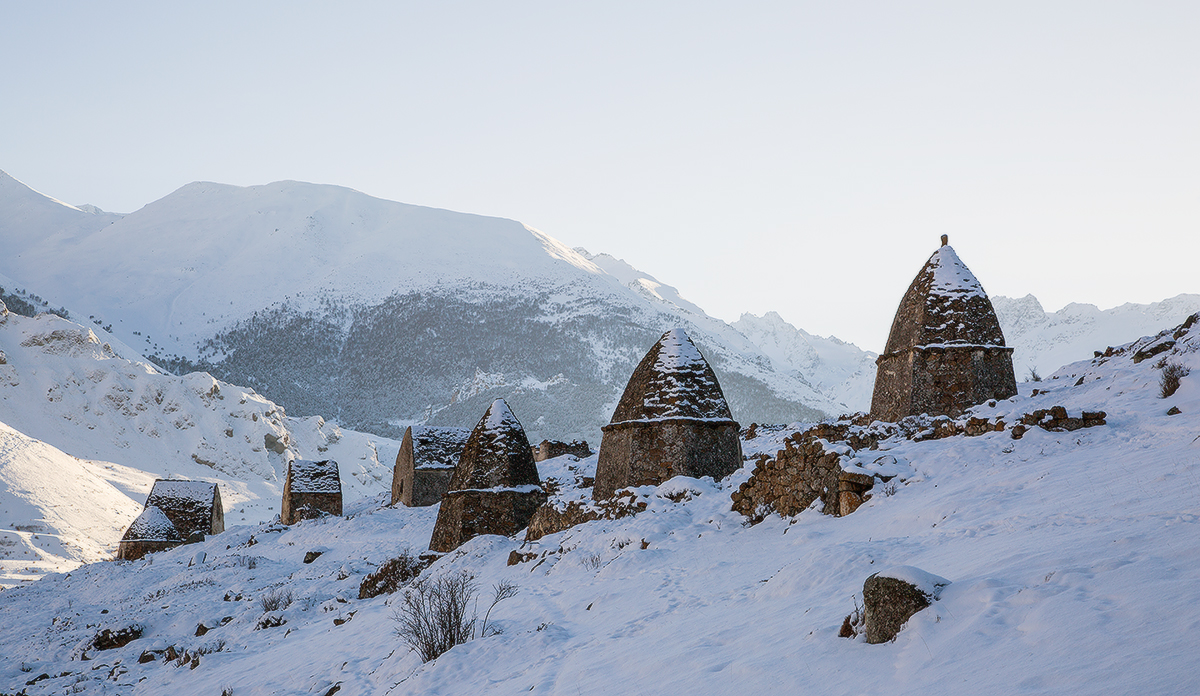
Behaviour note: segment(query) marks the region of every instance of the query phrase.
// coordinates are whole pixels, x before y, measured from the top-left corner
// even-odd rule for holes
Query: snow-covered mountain
[[[93,330],[48,313],[31,318],[0,312],[0,485],[0,586],[110,556],[126,526],[138,513],[155,477],[179,477],[220,482],[228,524],[263,521],[277,514],[288,460],[296,458],[338,460],[347,497],[358,498],[388,490],[399,442],[336,427],[320,417],[289,418],[280,406],[247,389],[221,382],[202,372],[180,377],[162,373],[116,339],[101,341]]]
[[[1108,423],[1065,433],[1032,427],[1018,440],[1009,431],[918,441],[897,437],[879,441],[879,453],[911,472],[846,517],[826,517],[813,508],[787,520],[771,515],[755,526],[731,510],[730,496],[750,475],[754,462],[720,482],[680,478],[634,491],[646,508],[633,517],[589,522],[529,543],[488,534],[474,539],[421,572],[427,580],[466,573],[480,590],[480,618],[497,583],[515,585],[517,594],[493,607],[490,631],[424,664],[395,634],[406,591],[360,600],[358,590],[365,576],[405,550],[426,547],[437,508],[388,508],[386,495],[350,502],[345,518],[234,526],[202,543],[162,552],[138,562],[96,563],[0,593],[0,693],[469,694],[750,693],[895,694],[970,693],[1187,694],[1200,692],[1190,633],[1200,621],[1200,538],[1194,483],[1200,463],[1200,325],[1176,335],[1141,340],[1108,358],[1073,363],[1038,384],[1019,384],[1019,396],[975,409],[974,416],[1014,423],[1017,415],[1061,405],[1071,414],[1103,409]],[[866,577],[895,566],[913,566],[950,580],[932,606],[912,616],[894,641],[875,645],[838,636],[844,618],[857,608]],[[1159,397],[1160,358],[1192,368],[1173,397]],[[780,430],[745,443],[750,455],[779,447]],[[117,648],[94,644],[104,631],[138,637]],[[1136,360],[1138,350],[1176,341],[1153,360]],[[543,475],[563,462],[539,462]]]
[[[297,413],[331,415],[344,425],[398,437],[405,423],[418,422],[461,426],[473,422],[494,398],[506,397],[534,437],[597,438],[637,361],[666,328],[685,327],[718,372],[736,418],[746,422],[784,422],[842,410],[840,404],[793,369],[781,370],[742,334],[681,298],[675,290],[607,255],[584,255],[518,222],[384,201],[341,187],[279,181],[265,186],[239,187],[208,183],[191,184],[124,217],[93,215],[42,197],[13,184],[0,191],[46,218],[44,225],[30,212],[19,227],[57,229],[73,218],[80,233],[21,237],[16,253],[0,256],[0,271],[21,286],[92,320],[153,359],[176,370],[203,369],[231,382],[246,384]],[[4,223],[0,234],[17,236],[16,223]]]
[[[843,404],[843,412],[869,411],[874,381],[876,353],[864,351],[856,346],[833,337],[822,337],[811,334],[788,323],[777,312],[768,312],[761,317],[746,313],[732,325],[758,346],[781,369],[790,369],[804,376],[818,388],[837,397]]]
[[[1031,367],[1044,377],[1065,364],[1090,358],[1095,351],[1103,351],[1109,346],[1119,345],[1133,335],[1148,335],[1178,324],[1186,317],[1200,310],[1200,294],[1182,294],[1162,301],[1146,304],[1127,303],[1118,307],[1102,310],[1091,304],[1072,303],[1055,312],[1047,312],[1032,294],[1017,299],[1000,296],[991,298],[1008,345],[1014,347],[1013,362],[1018,380],[1028,378]]]

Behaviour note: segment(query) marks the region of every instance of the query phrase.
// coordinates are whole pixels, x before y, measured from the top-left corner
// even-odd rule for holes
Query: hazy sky
[[[569,244],[623,257],[724,320],[775,309],[795,325],[880,351],[901,295],[944,232],[991,295],[1035,295],[1052,311],[1073,300],[1111,306],[1200,291],[1200,3],[1194,2],[790,2],[404,2],[0,3],[0,168],[48,195],[128,213],[196,179],[248,185],[286,179],[338,184],[392,200],[519,219]]]

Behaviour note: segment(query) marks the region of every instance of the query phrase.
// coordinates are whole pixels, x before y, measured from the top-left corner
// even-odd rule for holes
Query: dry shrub
[[[384,594],[394,593],[418,575],[428,564],[413,555],[410,549],[405,549],[399,556],[386,562],[375,571],[367,575],[361,583],[358,598],[363,599],[368,599]]]
[[[1181,379],[1190,373],[1190,369],[1187,367],[1178,363],[1167,363],[1162,368],[1160,378],[1160,393],[1162,398],[1167,398],[1173,395],[1179,388]]]

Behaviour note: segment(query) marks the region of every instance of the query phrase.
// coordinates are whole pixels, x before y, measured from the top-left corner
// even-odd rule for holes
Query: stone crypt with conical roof
[[[1006,399],[1018,393],[1011,358],[1013,348],[1007,347],[992,304],[979,282],[948,244],[948,236],[942,235],[942,245],[928,260],[905,293],[892,325],[885,351],[878,359],[871,414],[875,419],[892,422],[914,414],[957,415],[972,406],[991,399]]]
[[[654,344],[633,373],[609,424],[604,425],[594,489],[594,499],[605,500],[624,487],[659,484],[677,475],[696,477],[711,476],[718,481],[743,465],[738,425],[733,419],[715,373],[683,329],[674,329],[667,332]]]
[[[449,491],[443,496],[431,540],[430,549],[439,552],[451,551],[472,538],[482,534],[512,535],[525,528],[536,510],[546,499],[528,439],[522,426],[503,399],[496,399],[469,435],[450,482]]]

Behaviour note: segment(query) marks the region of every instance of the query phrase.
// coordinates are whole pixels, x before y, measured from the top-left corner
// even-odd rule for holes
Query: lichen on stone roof
[[[289,464],[290,489],[291,493],[341,493],[341,486],[337,461],[331,460],[313,461],[296,459]]]
[[[123,541],[182,541],[182,537],[179,531],[163,511],[156,506],[148,506],[143,511],[132,523],[122,538]]]
[[[214,490],[217,485],[208,481],[169,480],[157,480],[154,484],[146,505],[158,505],[156,501],[169,500],[192,501],[204,504],[211,505],[214,498]]]
[[[469,490],[503,488],[530,485],[540,485],[540,480],[527,437],[521,424],[503,399],[497,399],[492,404],[468,437],[461,457],[450,484],[450,490]]]
[[[714,371],[684,330],[677,328],[666,332],[651,348],[635,370],[615,411],[611,422],[648,421],[682,418],[704,420],[732,420],[732,416]]]

